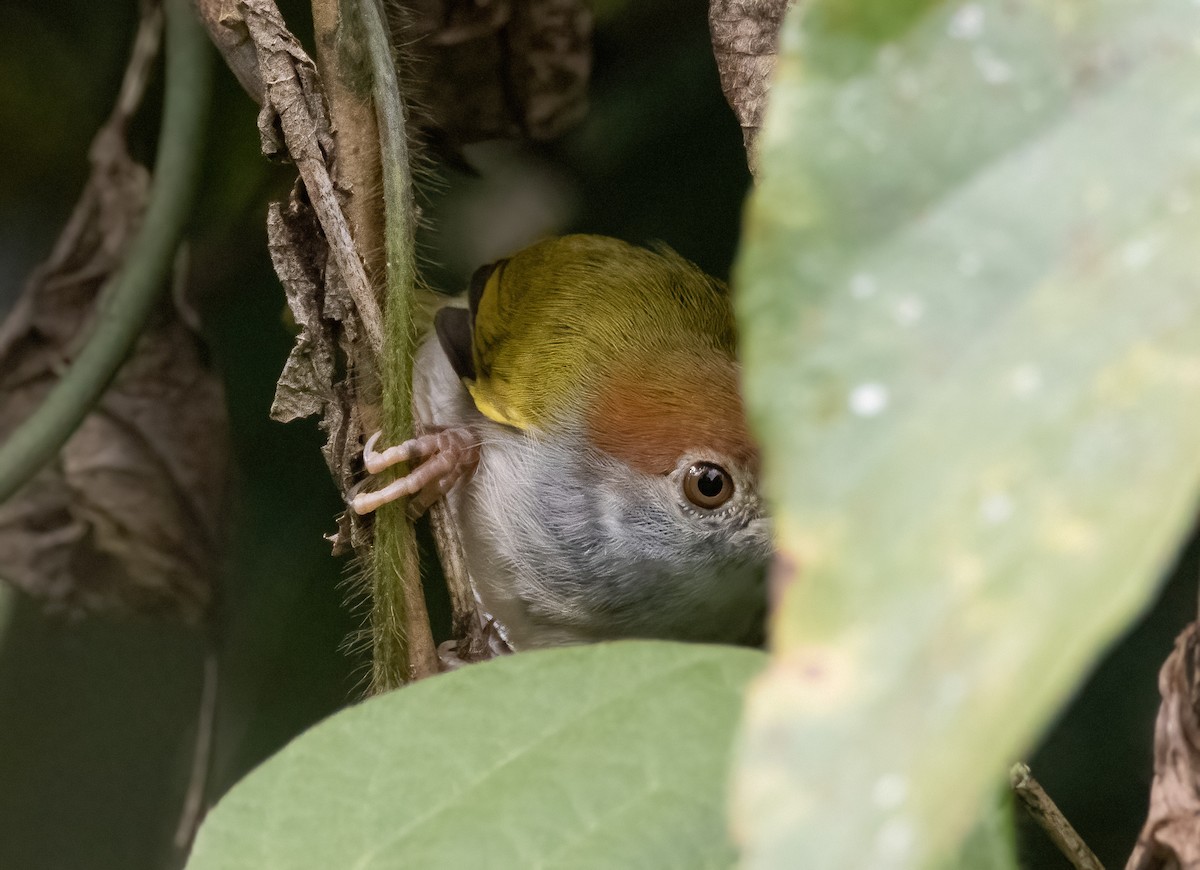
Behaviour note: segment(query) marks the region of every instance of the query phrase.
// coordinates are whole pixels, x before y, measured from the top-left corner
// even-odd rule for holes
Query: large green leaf
[[[735,860],[724,820],[727,767],[744,685],[764,664],[763,654],[739,649],[650,642],[630,642],[516,655],[470,667],[374,698],[333,717],[300,737],[244,780],[211,812],[199,835],[188,870],[311,870],[386,868],[540,867],[727,868]]]
[[[1145,605],[1195,510],[1200,444],[1200,5],[1190,0],[990,0],[957,4],[911,0],[813,0],[788,14],[761,148],[761,182],[751,201],[736,275],[751,414],[763,444],[781,554],[773,665],[750,694],[734,818],[751,867],[872,868],[927,867],[943,859],[976,819],[982,800],[1072,691],[1101,648]]]
[[[1016,846],[1012,815],[1012,800],[1006,784],[998,800],[986,804],[974,828],[967,837],[953,859],[937,865],[938,870],[1014,870],[1017,866]]]

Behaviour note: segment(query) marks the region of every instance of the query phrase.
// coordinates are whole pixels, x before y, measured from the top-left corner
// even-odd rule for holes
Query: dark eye
[[[713,463],[702,462],[692,465],[685,474],[683,484],[684,495],[692,504],[705,509],[715,509],[728,501],[734,493],[734,485],[731,477],[725,469]]]

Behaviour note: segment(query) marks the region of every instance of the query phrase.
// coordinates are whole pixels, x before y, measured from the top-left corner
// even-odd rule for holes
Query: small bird
[[[733,317],[727,286],[664,246],[651,250],[597,235],[572,235],[543,241],[475,272],[465,301],[436,311],[433,334],[421,344],[414,362],[414,407],[425,434],[392,448],[376,450],[378,433],[367,442],[363,461],[372,474],[401,461],[417,462],[408,475],[378,491],[353,494],[350,505],[361,514],[404,495],[417,513],[444,496],[461,535],[467,568],[482,615],[513,650],[627,638],[753,643],[761,638],[771,531],[758,490],[758,452],[746,423],[740,392]]]

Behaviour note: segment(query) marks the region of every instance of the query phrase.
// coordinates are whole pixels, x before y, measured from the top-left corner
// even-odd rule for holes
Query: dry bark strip
[[[1159,685],[1162,700],[1155,727],[1155,772],[1151,790],[1148,816],[1125,870],[1200,870],[1200,623],[1192,623],[1177,639],[1173,651],[1160,670]]]
[[[756,141],[766,107],[771,77],[776,60],[779,29],[786,11],[799,0],[710,0],[709,13],[710,32],[723,91],[742,128],[748,162],[752,173],[757,174]]]
[[[136,612],[175,616],[194,623],[202,620],[212,599],[212,583],[224,535],[225,497],[229,456],[222,383],[206,365],[207,356],[179,300],[166,299],[107,392],[50,465],[0,508],[0,563],[5,577],[45,604],[49,611],[77,617],[92,612]],[[114,111],[94,139],[89,154],[91,172],[83,193],[48,260],[35,270],[0,332],[0,439],[30,415],[73,360],[93,318],[100,290],[120,267],[143,219],[149,187],[150,173],[128,155],[125,129],[140,103],[159,48],[162,14],[157,4],[146,3]]]

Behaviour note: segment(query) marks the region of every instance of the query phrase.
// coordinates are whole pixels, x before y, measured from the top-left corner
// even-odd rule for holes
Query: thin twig
[[[210,69],[207,40],[186,0],[165,0],[167,57],[164,112],[149,202],[140,230],[131,245],[122,268],[103,291],[90,336],[75,361],[33,414],[0,447],[0,503],[8,499],[57,454],[99,399],[126,358],[166,285],[166,277],[187,218],[196,186],[203,140],[204,118],[208,104]]]
[[[1032,775],[1029,766],[1023,763],[1017,763],[1010,769],[1010,782],[1012,790],[1031,816],[1076,870],[1104,870],[1103,865],[1071,825],[1039,783]]]

